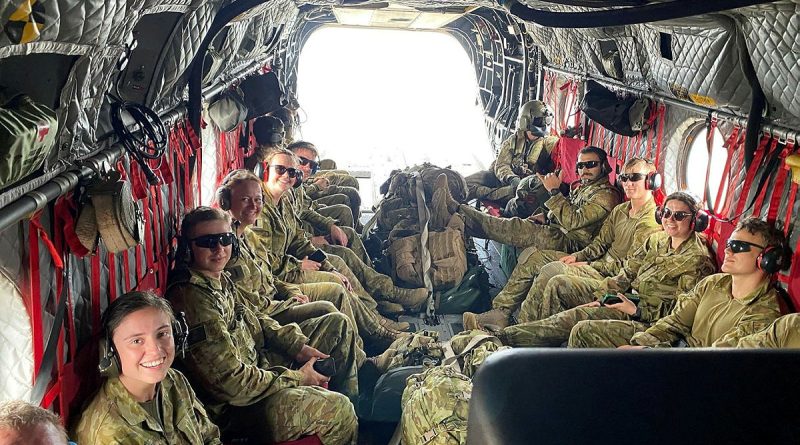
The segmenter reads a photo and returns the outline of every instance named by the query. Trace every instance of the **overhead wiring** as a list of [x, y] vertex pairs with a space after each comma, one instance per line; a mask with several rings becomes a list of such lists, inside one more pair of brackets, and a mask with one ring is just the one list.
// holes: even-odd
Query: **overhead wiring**
[[[156, 185], [160, 183], [158, 176], [154, 173], [147, 161], [159, 159], [164, 155], [168, 140], [168, 134], [164, 123], [153, 110], [143, 105], [122, 100], [110, 95], [114, 100], [111, 107], [111, 122], [114, 130], [127, 153], [137, 162], [144, 173], [149, 184]], [[126, 125], [126, 114], [132, 121], [131, 125]]]

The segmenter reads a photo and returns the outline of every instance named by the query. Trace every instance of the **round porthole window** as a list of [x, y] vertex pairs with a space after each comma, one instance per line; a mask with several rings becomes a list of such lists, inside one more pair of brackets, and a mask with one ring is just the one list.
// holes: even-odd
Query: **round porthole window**
[[[680, 184], [682, 189], [701, 199], [705, 197], [706, 170], [708, 161], [708, 152], [706, 139], [708, 130], [704, 123], [698, 123], [689, 130], [680, 158], [682, 160]], [[711, 167], [708, 182], [710, 190], [710, 197], [712, 204], [715, 199], [722, 181], [722, 176], [727, 155], [723, 138], [719, 131], [715, 131], [712, 143], [712, 154]], [[724, 190], [721, 198], [724, 203], [727, 191]]]

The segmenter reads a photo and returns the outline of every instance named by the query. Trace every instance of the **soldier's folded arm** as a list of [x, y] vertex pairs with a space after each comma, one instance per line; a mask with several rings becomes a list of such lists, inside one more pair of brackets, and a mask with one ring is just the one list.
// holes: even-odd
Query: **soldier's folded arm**
[[634, 335], [631, 340], [632, 345], [660, 347], [671, 347], [672, 344], [682, 339], [687, 339], [691, 334], [695, 316], [700, 300], [702, 294], [702, 290], [700, 284], [695, 289], [688, 293], [680, 296], [672, 312], [668, 316], [662, 318], [644, 332], [640, 332]]
[[731, 329], [713, 343], [712, 347], [736, 347], [740, 339], [744, 338], [764, 330], [780, 315], [778, 311], [772, 310], [761, 310], [755, 309], [754, 311], [743, 316], [741, 320]]
[[187, 298], [187, 286], [180, 286], [184, 289], [173, 289], [171, 299], [177, 309], [186, 312], [186, 319], [193, 321], [189, 328], [190, 340], [184, 361], [193, 376], [199, 379], [202, 387], [218, 400], [237, 406], [247, 406], [263, 399], [283, 389], [299, 386], [302, 376], [301, 372], [279, 367], [264, 369], [243, 363], [235, 351], [237, 350], [222, 314], [214, 303], [214, 299], [207, 296], [196, 298]]
[[276, 321], [263, 313], [259, 313], [258, 316], [265, 339], [265, 343], [271, 347], [273, 346], [285, 352], [286, 357], [293, 358], [299, 353], [303, 346], [307, 344], [309, 340], [302, 332], [296, 323], [290, 323], [285, 325], [281, 325]]
[[336, 223], [336, 220], [330, 217], [326, 217], [314, 210], [308, 208], [308, 210], [301, 212], [300, 219], [309, 223], [313, 228], [317, 230], [321, 233], [328, 233], [331, 225]]
[[635, 320], [647, 323], [651, 323], [669, 315], [675, 306], [676, 298], [674, 295], [668, 295], [656, 296], [639, 294], [640, 301], [637, 307], [637, 315], [639, 316], [634, 318]]
[[276, 290], [276, 295], [278, 299], [285, 300], [298, 296], [303, 295], [302, 291], [298, 285], [292, 283], [286, 282], [282, 280], [276, 279], [274, 283]]
[[600, 231], [585, 248], [572, 254], [578, 262], [595, 260], [600, 258], [607, 252], [614, 240], [614, 224], [611, 218], [607, 218], [601, 227]]
[[594, 224], [606, 218], [610, 213], [613, 208], [608, 208], [597, 202], [586, 202], [581, 205], [576, 205], [570, 202], [567, 198], [560, 194], [558, 194], [549, 198], [544, 204], [551, 215], [550, 219], [556, 220], [560, 226], [569, 231], [580, 229]]
[[505, 184], [513, 177], [517, 176], [513, 171], [511, 167], [512, 157], [512, 149], [515, 144], [516, 138], [513, 136], [506, 139], [502, 144], [494, 165], [494, 174], [501, 182]]

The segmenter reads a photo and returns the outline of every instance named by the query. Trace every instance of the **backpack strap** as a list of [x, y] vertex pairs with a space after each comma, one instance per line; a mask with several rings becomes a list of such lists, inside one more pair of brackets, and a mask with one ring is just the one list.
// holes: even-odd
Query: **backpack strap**
[[[483, 343], [490, 342], [495, 344], [500, 347], [503, 346], [502, 342], [496, 336], [488, 334], [480, 334], [482, 335], [477, 335], [471, 339], [460, 353], [456, 355], [452, 355], [454, 353], [450, 340], [443, 347], [446, 357], [441, 364], [444, 366], [449, 366], [461, 372], [462, 368], [458, 361], [460, 359]], [[447, 357], [448, 351], [451, 355]]]
[[435, 304], [433, 296], [433, 287], [431, 273], [431, 266], [432, 262], [430, 252], [428, 249], [430, 212], [426, 204], [424, 189], [424, 184], [417, 172], [412, 177], [412, 182], [414, 186], [417, 204], [420, 232], [420, 251], [422, 263], [422, 274], [423, 282], [428, 292], [428, 299], [426, 305], [426, 315], [432, 318], [435, 314]]

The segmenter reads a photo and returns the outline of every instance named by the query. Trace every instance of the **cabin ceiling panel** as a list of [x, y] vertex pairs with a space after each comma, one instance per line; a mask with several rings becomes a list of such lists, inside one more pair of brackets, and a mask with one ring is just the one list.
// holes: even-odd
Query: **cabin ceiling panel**
[[800, 126], [800, 70], [798, 62], [800, 58], [800, 3], [781, 2], [748, 9], [742, 12], [743, 21], [742, 26], [748, 49], [761, 85], [771, 109], [771, 117], [779, 123], [797, 128]]

